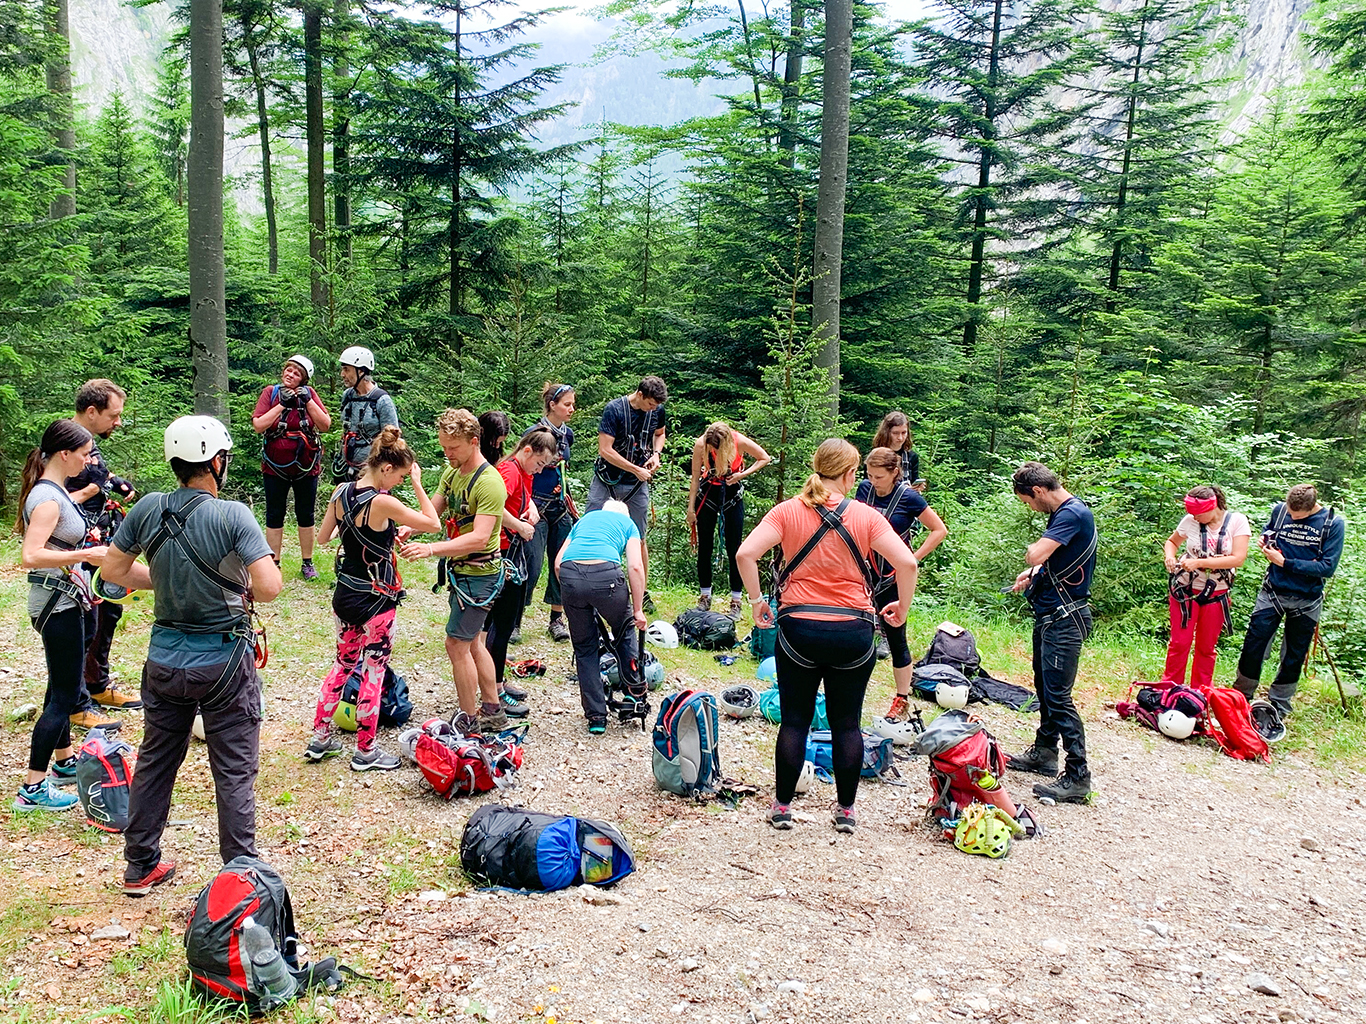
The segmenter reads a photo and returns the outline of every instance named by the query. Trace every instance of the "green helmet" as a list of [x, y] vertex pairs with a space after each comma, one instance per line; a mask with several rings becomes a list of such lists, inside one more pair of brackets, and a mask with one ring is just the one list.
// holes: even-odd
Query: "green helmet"
[[1009, 853], [1012, 836], [1021, 828], [1006, 813], [995, 806], [974, 802], [962, 814], [955, 830], [954, 839], [955, 847], [966, 853], [983, 855], [995, 859], [1004, 857]]
[[334, 726], [351, 733], [358, 732], [357, 705], [351, 702], [343, 701], [338, 703], [333, 719]]

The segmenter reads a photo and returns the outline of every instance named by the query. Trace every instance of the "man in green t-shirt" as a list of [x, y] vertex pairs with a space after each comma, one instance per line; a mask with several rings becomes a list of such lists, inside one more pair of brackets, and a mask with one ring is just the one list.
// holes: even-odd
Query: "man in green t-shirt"
[[479, 453], [480, 428], [477, 418], [467, 410], [446, 409], [435, 421], [439, 440], [448, 462], [432, 499], [435, 509], [445, 523], [447, 540], [435, 543], [409, 541], [400, 549], [404, 558], [446, 558], [450, 613], [446, 629], [446, 643], [461, 711], [453, 723], [463, 732], [498, 732], [509, 724], [498, 695], [493, 661], [484, 644], [476, 642], [503, 582], [499, 530], [507, 494], [502, 477]]

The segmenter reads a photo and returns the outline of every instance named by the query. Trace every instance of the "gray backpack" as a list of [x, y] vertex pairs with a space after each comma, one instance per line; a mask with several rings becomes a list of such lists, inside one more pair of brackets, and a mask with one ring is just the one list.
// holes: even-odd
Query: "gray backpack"
[[76, 769], [77, 792], [89, 826], [111, 833], [122, 833], [128, 825], [131, 780], [136, 759], [135, 751], [131, 745], [116, 736], [107, 736], [101, 728], [92, 728], [79, 751]]

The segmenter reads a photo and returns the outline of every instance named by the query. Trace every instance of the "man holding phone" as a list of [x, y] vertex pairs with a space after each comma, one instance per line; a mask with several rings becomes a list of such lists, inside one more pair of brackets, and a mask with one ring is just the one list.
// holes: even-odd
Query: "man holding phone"
[[[1346, 522], [1333, 508], [1320, 505], [1314, 484], [1299, 484], [1289, 489], [1285, 501], [1275, 504], [1257, 545], [1270, 564], [1251, 615], [1234, 684], [1249, 700], [1257, 729], [1270, 743], [1285, 737], [1284, 724], [1321, 614], [1325, 581], [1335, 573], [1344, 546]], [[1268, 700], [1255, 700], [1263, 663], [1283, 618], [1286, 624], [1279, 668], [1268, 692]]]

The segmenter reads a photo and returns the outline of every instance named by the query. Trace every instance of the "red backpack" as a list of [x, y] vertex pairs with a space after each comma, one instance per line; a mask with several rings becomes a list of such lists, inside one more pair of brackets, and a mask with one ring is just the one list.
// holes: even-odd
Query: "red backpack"
[[1211, 721], [1205, 730], [1218, 744], [1225, 755], [1242, 760], [1258, 760], [1269, 764], [1271, 760], [1268, 744], [1254, 726], [1246, 696], [1241, 691], [1231, 688], [1212, 688], [1208, 694], [1211, 717], [1218, 722], [1217, 729]]
[[942, 817], [954, 818], [974, 801], [992, 804], [999, 807], [1013, 818], [1018, 816], [1019, 809], [1001, 784], [1006, 768], [1005, 758], [998, 742], [990, 733], [983, 729], [964, 738], [950, 749], [928, 756], [930, 782], [932, 799], [927, 813]]
[[480, 737], [461, 737], [455, 734], [437, 736], [425, 731], [415, 741], [414, 758], [423, 775], [436, 793], [449, 801], [456, 794], [471, 795], [513, 785], [513, 776], [522, 764], [523, 754], [519, 741]]

